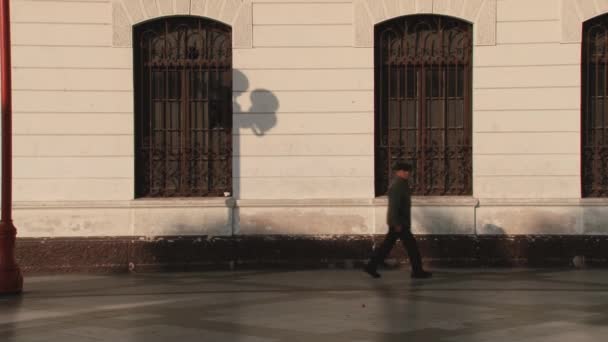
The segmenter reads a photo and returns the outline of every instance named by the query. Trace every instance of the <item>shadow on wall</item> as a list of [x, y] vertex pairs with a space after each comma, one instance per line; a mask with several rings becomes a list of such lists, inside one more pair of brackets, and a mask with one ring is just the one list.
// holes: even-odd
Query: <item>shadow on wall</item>
[[[245, 75], [239, 70], [233, 70], [233, 112], [236, 119], [234, 127], [238, 129], [251, 129], [252, 133], [257, 136], [261, 136], [274, 127], [277, 120], [276, 115], [279, 105], [277, 97], [270, 91], [263, 89], [259, 89], [249, 90], [249, 81]], [[239, 102], [245, 93], [249, 93], [250, 108], [242, 108]], [[240, 131], [234, 132], [239, 133]]]
[[[279, 102], [277, 97], [271, 92], [265, 89], [259, 89], [249, 90], [249, 81], [245, 75], [240, 70], [233, 70], [233, 171], [233, 198], [238, 200], [241, 196], [242, 159], [243, 141], [252, 135], [258, 138], [262, 137], [276, 125], [277, 119], [276, 113], [279, 107]], [[250, 108], [245, 108], [240, 104], [248, 104]], [[249, 100], [242, 97], [249, 95]]]

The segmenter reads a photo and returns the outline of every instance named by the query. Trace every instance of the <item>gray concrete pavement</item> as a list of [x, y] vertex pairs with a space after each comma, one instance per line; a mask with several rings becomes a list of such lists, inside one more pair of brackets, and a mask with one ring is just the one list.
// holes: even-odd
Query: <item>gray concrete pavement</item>
[[608, 271], [600, 270], [512, 269], [436, 270], [432, 280], [411, 280], [406, 269], [384, 271], [381, 280], [372, 279], [359, 270], [283, 271], [137, 274], [123, 275], [66, 275], [26, 277], [25, 292], [21, 297], [0, 297], [0, 341], [113, 341], [189, 341], [234, 342], [298, 341], [379, 342], [400, 341], [479, 341], [506, 342], [605, 341], [608, 334]]

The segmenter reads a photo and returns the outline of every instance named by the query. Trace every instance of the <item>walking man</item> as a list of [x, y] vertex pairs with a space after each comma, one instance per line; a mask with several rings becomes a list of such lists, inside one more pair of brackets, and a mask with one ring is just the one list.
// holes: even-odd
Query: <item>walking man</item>
[[423, 270], [421, 258], [416, 241], [411, 232], [411, 195], [408, 180], [412, 169], [411, 164], [400, 162], [393, 166], [395, 177], [388, 191], [388, 205], [387, 222], [389, 230], [381, 246], [374, 250], [368, 264], [364, 267], [364, 271], [376, 279], [381, 276], [377, 271], [377, 266], [383, 262], [393, 247], [397, 239], [401, 240], [408, 254], [412, 270], [411, 278], [430, 278], [433, 274]]

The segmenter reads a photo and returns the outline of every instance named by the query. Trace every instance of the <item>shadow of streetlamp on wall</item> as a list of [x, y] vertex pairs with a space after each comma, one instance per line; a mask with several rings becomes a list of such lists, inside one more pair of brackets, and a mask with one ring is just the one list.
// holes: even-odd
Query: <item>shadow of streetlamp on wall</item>
[[[233, 176], [233, 198], [238, 200], [241, 196], [241, 179], [242, 135], [248, 135], [246, 131], [250, 130], [256, 137], [261, 138], [276, 125], [277, 119], [276, 113], [279, 107], [279, 103], [278, 99], [271, 91], [259, 88], [249, 91], [249, 81], [243, 72], [237, 70], [233, 70]], [[249, 100], [250, 104], [249, 108], [243, 108], [240, 103], [247, 101], [241, 98], [249, 93]]]

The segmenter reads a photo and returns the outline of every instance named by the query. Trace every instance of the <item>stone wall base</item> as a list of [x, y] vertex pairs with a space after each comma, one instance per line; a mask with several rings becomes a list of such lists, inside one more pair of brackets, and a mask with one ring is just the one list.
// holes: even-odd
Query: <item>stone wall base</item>
[[[384, 236], [355, 235], [311, 236], [260, 235], [255, 236], [221, 237], [191, 236], [169, 236], [150, 238], [137, 237], [37, 238], [18, 238], [16, 254], [20, 266], [25, 274], [80, 272], [121, 272], [229, 270], [272, 268], [292, 269], [333, 267], [338, 268], [360, 267], [368, 256], [374, 245], [380, 242]], [[582, 260], [588, 266], [608, 267], [608, 236], [530, 235], [507, 236], [443, 235], [419, 235], [417, 239], [426, 265], [437, 267], [570, 267]], [[399, 244], [390, 257], [400, 263], [407, 263], [406, 252]]]

